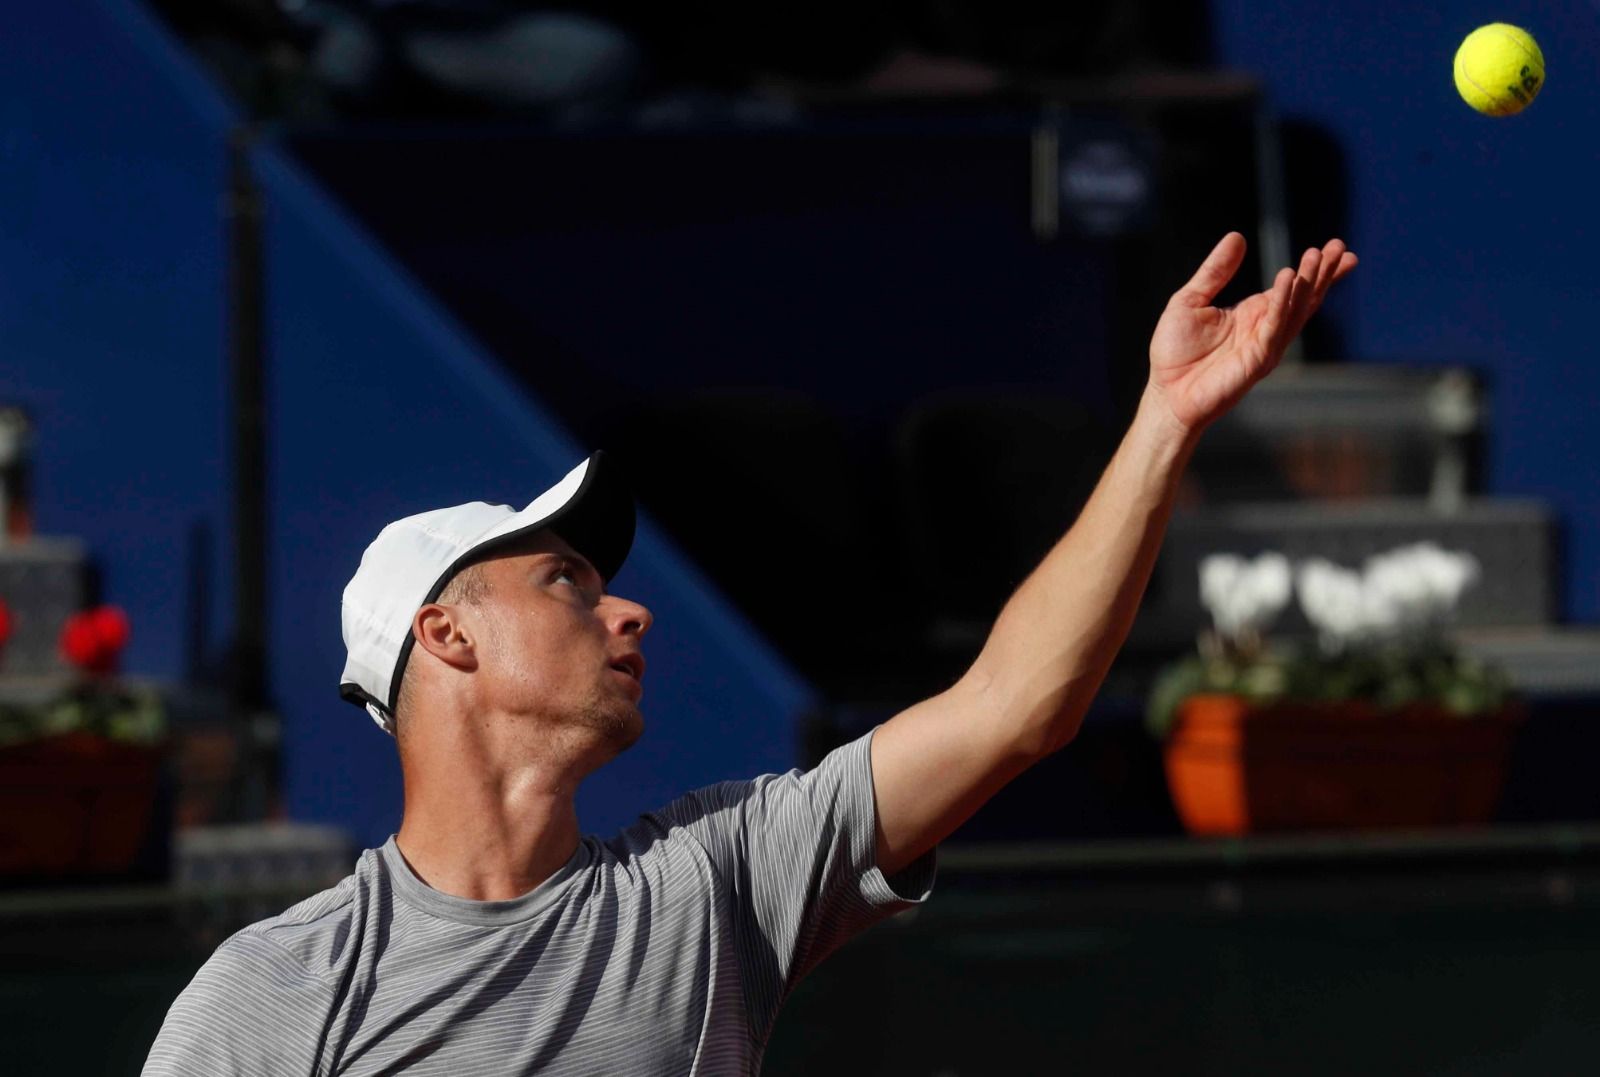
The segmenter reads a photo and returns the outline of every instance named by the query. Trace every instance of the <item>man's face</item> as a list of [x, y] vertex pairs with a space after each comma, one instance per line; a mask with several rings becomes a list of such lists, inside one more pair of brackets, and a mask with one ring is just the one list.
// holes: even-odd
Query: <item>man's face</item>
[[646, 607], [605, 593], [602, 578], [590, 563], [552, 532], [543, 531], [512, 553], [482, 563], [489, 592], [472, 610], [478, 625], [478, 682], [494, 709], [528, 717], [547, 729], [564, 728], [584, 735], [597, 734], [614, 753], [631, 745], [643, 731], [639, 705], [644, 664], [638, 644], [653, 620]]

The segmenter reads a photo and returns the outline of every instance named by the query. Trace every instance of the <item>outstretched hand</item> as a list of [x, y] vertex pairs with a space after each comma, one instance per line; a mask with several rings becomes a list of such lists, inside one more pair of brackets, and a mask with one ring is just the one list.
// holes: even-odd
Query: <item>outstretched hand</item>
[[1212, 303], [1241, 266], [1247, 246], [1243, 236], [1234, 231], [1223, 238], [1208, 256], [1190, 281], [1172, 296], [1154, 332], [1150, 347], [1151, 370], [1148, 391], [1162, 401], [1183, 430], [1199, 432], [1233, 406], [1250, 388], [1275, 368], [1287, 347], [1319, 306], [1332, 284], [1350, 274], [1358, 260], [1338, 238], [1330, 241], [1323, 249], [1307, 249], [1297, 270], [1281, 268], [1270, 289], [1251, 296], [1231, 308], [1218, 308]]

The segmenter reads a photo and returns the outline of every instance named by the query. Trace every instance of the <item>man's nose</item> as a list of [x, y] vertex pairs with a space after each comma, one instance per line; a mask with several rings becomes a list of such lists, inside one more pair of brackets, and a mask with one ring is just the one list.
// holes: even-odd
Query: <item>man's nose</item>
[[653, 622], [653, 616], [645, 606], [629, 600], [607, 595], [605, 600], [610, 606], [606, 619], [611, 630], [620, 634], [634, 634], [641, 637], [648, 631]]

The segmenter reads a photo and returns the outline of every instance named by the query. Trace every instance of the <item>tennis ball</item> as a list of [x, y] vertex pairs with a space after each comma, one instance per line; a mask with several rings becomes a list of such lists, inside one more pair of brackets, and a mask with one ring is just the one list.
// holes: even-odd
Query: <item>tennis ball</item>
[[1470, 32], [1457, 50], [1454, 62], [1454, 81], [1459, 94], [1476, 111], [1493, 117], [1516, 114], [1529, 105], [1542, 87], [1545, 75], [1545, 62], [1539, 46], [1527, 31], [1507, 23], [1491, 23]]

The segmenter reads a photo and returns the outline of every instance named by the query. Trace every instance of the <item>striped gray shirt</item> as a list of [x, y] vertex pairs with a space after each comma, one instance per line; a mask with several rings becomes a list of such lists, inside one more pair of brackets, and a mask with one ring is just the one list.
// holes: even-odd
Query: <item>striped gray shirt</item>
[[478, 902], [434, 891], [411, 873], [391, 840], [361, 856], [351, 877], [275, 917], [247, 927], [223, 943], [170, 1008], [145, 1067], [145, 1076], [240, 1074], [594, 1074], [665, 1075], [755, 1074], [779, 1005], [799, 978], [852, 934], [928, 895], [935, 869], [932, 852], [891, 879], [875, 868], [875, 816], [868, 734], [834, 751], [812, 771], [724, 783], [688, 794], [604, 842], [588, 836], [565, 865], [537, 888], [512, 901]]

